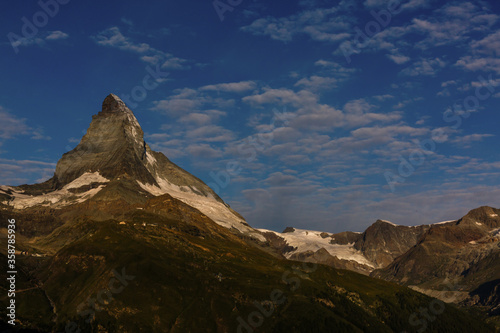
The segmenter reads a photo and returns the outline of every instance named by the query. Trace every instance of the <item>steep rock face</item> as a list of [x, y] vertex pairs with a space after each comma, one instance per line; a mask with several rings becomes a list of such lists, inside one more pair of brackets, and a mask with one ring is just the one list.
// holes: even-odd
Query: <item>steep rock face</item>
[[104, 178], [111, 179], [126, 176], [150, 183], [156, 182], [146, 167], [143, 156], [145, 144], [142, 130], [133, 114], [117, 96], [110, 94], [103, 102], [102, 111], [93, 117], [90, 126], [78, 146], [71, 151], [64, 154], [57, 164], [54, 176], [59, 186], [62, 187], [81, 176], [86, 172], [99, 172]]
[[366, 229], [362, 236], [355, 242], [354, 247], [359, 250], [378, 268], [384, 267], [390, 264], [394, 259], [407, 251], [416, 244], [418, 240], [429, 227], [426, 225], [412, 227], [396, 225], [386, 221], [378, 220]]
[[454, 276], [466, 276], [473, 273], [473, 267], [492, 253], [500, 250], [498, 233], [500, 226], [500, 210], [489, 207], [481, 207], [470, 211], [467, 215], [455, 222], [435, 224], [423, 234], [416, 246], [412, 248], [397, 259], [386, 268], [373, 273], [377, 276], [403, 283], [416, 285], [433, 280], [439, 284], [444, 278]]
[[[437, 291], [442, 293], [444, 301], [461, 302], [466, 305], [475, 305], [484, 306], [496, 313], [500, 305], [498, 301], [498, 281], [500, 281], [500, 209], [489, 207], [481, 207], [471, 211], [461, 219], [446, 223], [434, 224], [422, 236], [416, 245], [393, 261], [389, 266], [372, 272], [372, 276], [419, 288], [420, 291], [432, 295]], [[465, 294], [465, 297], [450, 297], [446, 291]]]
[[500, 210], [487, 206], [483, 206], [476, 209], [471, 210], [468, 214], [458, 221], [458, 225], [463, 225], [467, 224], [471, 225], [482, 226], [483, 233], [496, 228], [500, 228]]
[[213, 196], [217, 201], [222, 201], [211, 189], [200, 180], [177, 166], [161, 153], [153, 152], [144, 140], [144, 133], [133, 113], [117, 95], [111, 94], [106, 97], [102, 105], [102, 111], [93, 117], [89, 128], [77, 147], [64, 155], [57, 164], [54, 177], [58, 187], [62, 187], [87, 172], [98, 172], [104, 177], [111, 180], [123, 177], [132, 179], [144, 184], [160, 186], [159, 182], [165, 180], [174, 185], [190, 187], [191, 190], [205, 196]]
[[363, 234], [358, 232], [354, 232], [346, 231], [345, 232], [337, 233], [332, 235], [332, 239], [330, 241], [331, 244], [336, 244], [345, 245], [353, 243], [355, 243], [360, 239], [362, 238]]
[[463, 302], [463, 305], [468, 306], [478, 306], [487, 308], [490, 316], [500, 316], [500, 279], [496, 279], [483, 284], [471, 292], [469, 298]]
[[92, 117], [92, 121], [86, 133], [76, 148], [64, 154], [57, 164], [54, 176], [44, 184], [26, 185], [16, 187], [0, 186], [0, 201], [19, 210], [35, 207], [48, 207], [58, 209], [87, 202], [92, 199], [94, 206], [100, 207], [98, 219], [111, 218], [121, 213], [119, 207], [139, 207], [148, 198], [167, 194], [198, 210], [217, 223], [229, 229], [233, 229], [262, 241], [264, 237], [246, 223], [243, 217], [233, 210], [205, 183], [173, 163], [162, 153], [152, 151], [144, 139], [144, 133], [133, 113], [118, 96], [111, 94], [104, 99], [101, 111]]
[[339, 259], [338, 257], [331, 254], [324, 247], [314, 252], [310, 250], [304, 252], [296, 253], [292, 254], [289, 259], [294, 260], [306, 262], [310, 262], [322, 264], [330, 266], [339, 269], [345, 269], [353, 271], [361, 274], [368, 275], [374, 268], [358, 262], [358, 261], [346, 259]]

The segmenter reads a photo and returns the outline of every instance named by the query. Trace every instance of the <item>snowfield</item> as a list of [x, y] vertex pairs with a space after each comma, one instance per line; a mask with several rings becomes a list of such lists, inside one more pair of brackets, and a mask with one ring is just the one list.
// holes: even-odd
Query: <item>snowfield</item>
[[295, 253], [302, 253], [307, 251], [311, 251], [315, 252], [323, 247], [331, 255], [344, 260], [352, 260], [365, 265], [375, 268], [373, 264], [364, 257], [362, 253], [354, 248], [352, 243], [344, 245], [338, 244], [330, 244], [331, 237], [322, 238], [319, 231], [315, 231], [300, 229], [295, 229], [295, 231], [290, 233], [281, 233], [270, 230], [262, 229], [257, 229], [262, 232], [271, 232], [280, 237], [284, 238], [289, 245], [298, 249], [290, 252], [285, 255], [288, 259]]
[[104, 183], [109, 182], [109, 180], [103, 177], [98, 173], [100, 172], [88, 173], [89, 172], [85, 173], [81, 176], [65, 186], [66, 189], [79, 188], [83, 186], [89, 185], [93, 183]]
[[389, 224], [393, 226], [400, 226], [396, 224], [386, 220], [379, 220], [382, 222]]
[[103, 177], [97, 172], [93, 173], [85, 173], [81, 176], [65, 186], [61, 189], [38, 196], [33, 196], [24, 194], [24, 191], [16, 191], [13, 187], [4, 186], [0, 187], [0, 190], [5, 192], [11, 189], [14, 199], [6, 203], [17, 209], [22, 209], [35, 206], [50, 206], [56, 208], [63, 207], [72, 204], [83, 202], [89, 199], [99, 192], [105, 185], [101, 185], [85, 192], [76, 194], [69, 191], [71, 189], [76, 189], [96, 182], [103, 183], [109, 182], [109, 180]]
[[431, 224], [432, 225], [436, 225], [445, 224], [453, 222], [455, 222], [458, 220], [450, 220], [448, 221], [444, 221]]
[[[243, 219], [237, 216], [225, 205], [217, 200], [212, 196], [205, 196], [195, 193], [190, 187], [184, 186], [178, 186], [169, 182], [168, 180], [158, 177], [157, 176], [156, 180], [160, 187], [154, 185], [146, 184], [137, 181], [142, 188], [148, 192], [156, 196], [167, 194], [197, 209], [218, 224], [229, 229], [236, 229], [242, 233], [250, 236], [264, 242], [266, 241], [265, 237], [263, 236], [254, 229], [244, 224], [245, 222]], [[197, 190], [201, 193], [202, 192], [195, 188]]]

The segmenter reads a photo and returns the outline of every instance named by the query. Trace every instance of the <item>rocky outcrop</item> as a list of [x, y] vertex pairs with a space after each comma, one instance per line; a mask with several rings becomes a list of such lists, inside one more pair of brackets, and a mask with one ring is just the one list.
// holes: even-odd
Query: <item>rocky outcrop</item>
[[[415, 246], [397, 258], [388, 267], [373, 271], [372, 276], [410, 286], [417, 286], [421, 291], [433, 296], [441, 294], [445, 296], [444, 301], [459, 302], [467, 306], [475, 305], [488, 308], [492, 315], [498, 315], [498, 309], [500, 305], [498, 295], [498, 281], [500, 281], [500, 209], [489, 207], [481, 207], [471, 211], [462, 218], [457, 221], [432, 225], [422, 236]], [[449, 298], [450, 292], [466, 294], [470, 296]]]
[[159, 186], [159, 181], [165, 180], [172, 184], [179, 186], [186, 186], [204, 196], [211, 196], [222, 201], [210, 188], [199, 179], [174, 164], [162, 153], [154, 152], [144, 140], [144, 133], [133, 113], [120, 98], [113, 94], [109, 94], [102, 104], [102, 111], [93, 117], [90, 126], [78, 146], [64, 155], [58, 162], [54, 176], [54, 181], [60, 188], [88, 172], [98, 172], [104, 177], [110, 180], [121, 178], [129, 178], [147, 184]]
[[353, 260], [340, 259], [335, 256], [331, 255], [326, 249], [322, 248], [314, 252], [312, 251], [307, 251], [299, 253], [295, 253], [291, 255], [289, 259], [294, 260], [305, 262], [309, 262], [327, 265], [339, 269], [347, 269], [365, 275], [369, 275], [373, 268], [369, 266], [365, 265]]
[[363, 234], [362, 233], [346, 231], [346, 232], [337, 233], [332, 235], [331, 238], [330, 243], [333, 244], [347, 245], [348, 244], [355, 243], [360, 240], [363, 236]]
[[423, 225], [413, 227], [396, 225], [386, 221], [378, 220], [373, 224], [367, 228], [360, 238], [355, 242], [354, 247], [362, 252], [368, 260], [374, 263], [375, 267], [382, 268], [392, 263], [394, 259], [407, 251], [415, 245], [424, 232], [431, 227]]

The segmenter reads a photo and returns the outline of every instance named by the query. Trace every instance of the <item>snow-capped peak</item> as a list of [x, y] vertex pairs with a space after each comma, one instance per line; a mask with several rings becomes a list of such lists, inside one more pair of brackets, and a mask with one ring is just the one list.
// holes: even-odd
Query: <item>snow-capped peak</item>
[[389, 224], [393, 226], [398, 226], [398, 225], [389, 221], [385, 220], [379, 219], [380, 222], [383, 222]]

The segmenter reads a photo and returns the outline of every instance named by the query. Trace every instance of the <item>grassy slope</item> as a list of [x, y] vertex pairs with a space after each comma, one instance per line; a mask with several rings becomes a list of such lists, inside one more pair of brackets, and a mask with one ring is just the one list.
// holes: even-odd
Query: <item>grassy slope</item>
[[[84, 332], [98, 331], [99, 324], [111, 332], [237, 332], [238, 317], [246, 319], [257, 309], [253, 302], [269, 301], [273, 290], [280, 290], [287, 299], [283, 304], [276, 304], [273, 312], [259, 327], [259, 332], [344, 332], [367, 331], [372, 332], [417, 331], [422, 325], [410, 326], [409, 319], [411, 314], [421, 308], [428, 308], [432, 299], [400, 286], [351, 272], [320, 266], [313, 270], [301, 263], [280, 260], [243, 242], [228, 234], [212, 234], [172, 220], [152, 216], [144, 213], [133, 216], [127, 225], [118, 225], [117, 221], [94, 222], [86, 221], [71, 226], [70, 230], [78, 230], [81, 237], [61, 249], [37, 271], [37, 278], [44, 282], [44, 288], [57, 310], [57, 317], [53, 316], [41, 290], [35, 290], [40, 296], [38, 301], [19, 300], [18, 314], [45, 330], [53, 319], [61, 332], [67, 320], [74, 320]], [[122, 292], [113, 295], [113, 300], [96, 313], [95, 321], [89, 326], [77, 313], [78, 305], [107, 287], [113, 269], [121, 271], [122, 267], [135, 278]], [[478, 332], [489, 332], [489, 327], [450, 306], [429, 325], [427, 331], [471, 332], [470, 326]], [[159, 223], [157, 227], [133, 225], [134, 217], [137, 222]], [[1, 298], [3, 310], [5, 299]]]

